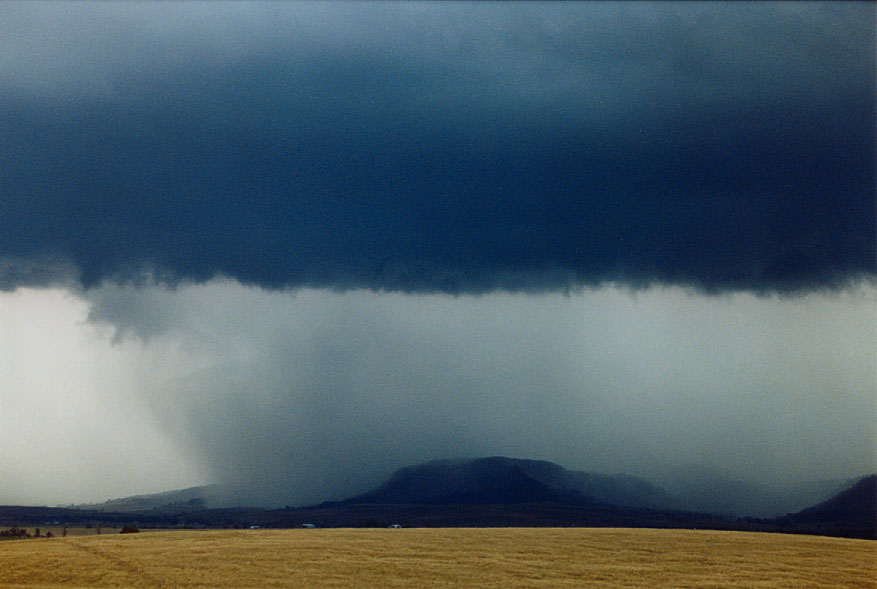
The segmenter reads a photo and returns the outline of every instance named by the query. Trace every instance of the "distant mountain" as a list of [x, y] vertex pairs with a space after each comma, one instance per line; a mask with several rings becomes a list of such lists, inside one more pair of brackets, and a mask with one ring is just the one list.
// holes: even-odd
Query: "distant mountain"
[[856, 535], [851, 532], [861, 532], [860, 537], [873, 538], [877, 537], [877, 475], [871, 475], [863, 478], [850, 487], [827, 500], [806, 509], [775, 519], [776, 524], [795, 528], [845, 530], [847, 535]]
[[664, 490], [642, 479], [626, 475], [608, 475], [569, 470], [548, 461], [514, 459], [503, 457], [491, 457], [461, 460], [439, 460], [399, 469], [382, 485], [370, 492], [338, 502], [344, 504], [500, 504], [546, 502], [583, 505], [597, 504], [668, 509], [678, 507], [678, 502]]
[[213, 485], [208, 485], [151, 494], [138, 495], [108, 500], [102, 503], [71, 505], [69, 508], [105, 512], [123, 513], [160, 510], [168, 512], [180, 512], [207, 508], [215, 489]]
[[777, 491], [784, 499], [781, 512], [774, 515], [780, 515], [797, 512], [833, 497], [852, 486], [865, 477], [859, 475], [858, 477], [846, 478], [820, 479], [798, 482], [793, 485], [787, 486]]
[[845, 521], [853, 521], [864, 520], [877, 525], [877, 475], [872, 475], [863, 478], [852, 486], [827, 500], [788, 516], [800, 522]]
[[[315, 507], [348, 509], [353, 506], [440, 506], [469, 506], [477, 512], [477, 506], [539, 504], [591, 509], [588, 521], [615, 521], [621, 512], [604, 512], [607, 507], [628, 510], [633, 520], [647, 522], [658, 514], [644, 515], [642, 510], [661, 511], [676, 517], [687, 511], [690, 516], [725, 521], [738, 517], [753, 525], [776, 526], [785, 531], [866, 537], [875, 536], [875, 475], [859, 479], [811, 481], [779, 490], [766, 486], [727, 477], [708, 469], [691, 468], [666, 471], [661, 478], [662, 486], [636, 476], [568, 470], [552, 462], [501, 457], [455, 460], [438, 460], [399, 469], [383, 484], [371, 491], [342, 501], [327, 502]], [[101, 503], [72, 505], [67, 508], [92, 513], [130, 515], [153, 520], [189, 514], [192, 522], [220, 518], [218, 507], [225, 507], [236, 515], [242, 507], [224, 494], [222, 487], [210, 485], [178, 490], [113, 499]], [[214, 512], [209, 516], [197, 515], [207, 511]], [[424, 521], [434, 521], [432, 514]]]
[[[74, 508], [56, 508], [0, 505], [0, 525], [43, 525], [46, 521], [66, 525], [116, 526], [135, 522], [140, 527], [216, 528], [231, 527], [293, 528], [311, 524], [321, 527], [385, 527], [393, 523], [411, 527], [476, 526], [600, 526], [736, 530], [808, 534], [877, 539], [877, 474], [862, 478], [833, 497], [797, 512], [771, 519], [748, 516], [736, 518], [689, 511], [670, 494], [648, 481], [627, 475], [608, 475], [568, 470], [556, 464], [545, 461], [493, 457], [464, 460], [441, 460], [400, 469], [375, 490], [343, 501], [298, 508], [270, 509], [206, 505], [222, 500], [221, 489], [211, 486], [123, 498]], [[817, 492], [822, 484], [811, 487]]]

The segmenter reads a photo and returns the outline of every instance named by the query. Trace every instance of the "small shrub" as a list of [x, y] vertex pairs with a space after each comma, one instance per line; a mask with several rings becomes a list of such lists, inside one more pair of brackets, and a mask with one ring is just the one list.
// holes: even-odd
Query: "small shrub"
[[133, 526], [129, 525], [123, 527], [120, 531], [121, 534], [134, 533], [139, 533], [139, 529]]

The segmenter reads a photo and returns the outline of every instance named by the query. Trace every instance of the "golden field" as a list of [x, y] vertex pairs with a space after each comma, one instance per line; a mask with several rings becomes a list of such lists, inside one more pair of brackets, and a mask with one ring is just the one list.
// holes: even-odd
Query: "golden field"
[[444, 528], [440, 529], [364, 529], [168, 531], [121, 535], [86, 535], [0, 542], [0, 587], [302, 587], [763, 587], [768, 588], [877, 587], [877, 542], [809, 536], [736, 532], [589, 528], [526, 528], [474, 529]]

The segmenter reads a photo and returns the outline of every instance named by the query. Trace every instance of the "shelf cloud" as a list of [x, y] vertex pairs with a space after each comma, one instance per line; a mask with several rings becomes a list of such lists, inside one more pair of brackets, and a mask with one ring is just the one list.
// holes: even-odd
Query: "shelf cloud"
[[149, 274], [171, 283], [223, 276], [270, 288], [309, 286], [419, 292], [546, 291], [604, 284], [689, 286], [705, 291], [801, 291], [838, 287], [875, 275], [875, 74], [873, 6], [864, 4], [639, 4], [483, 5], [311, 4], [97, 5], [4, 5], [0, 49], [7, 65], [0, 93], [0, 170], [0, 286], [127, 281]]

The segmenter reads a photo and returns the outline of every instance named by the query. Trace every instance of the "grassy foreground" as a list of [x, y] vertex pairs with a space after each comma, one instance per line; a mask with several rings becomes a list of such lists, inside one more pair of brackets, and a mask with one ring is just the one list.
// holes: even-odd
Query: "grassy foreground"
[[322, 587], [583, 587], [877, 587], [877, 542], [823, 537], [738, 532], [580, 528], [550, 529], [543, 528], [443, 529], [346, 529], [159, 532], [8, 541], [0, 543], [0, 587], [263, 587], [267, 586]]

